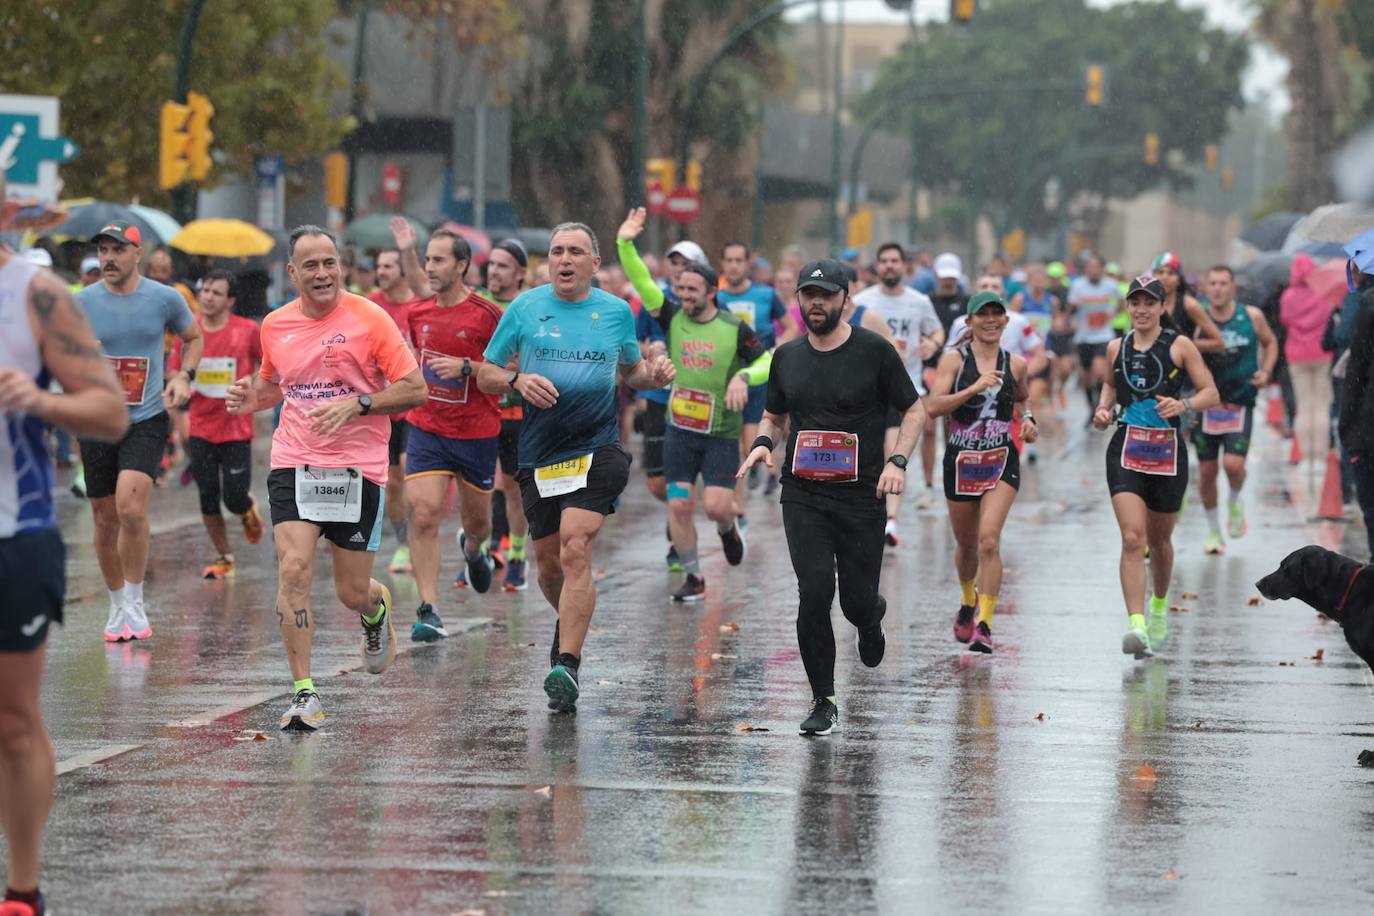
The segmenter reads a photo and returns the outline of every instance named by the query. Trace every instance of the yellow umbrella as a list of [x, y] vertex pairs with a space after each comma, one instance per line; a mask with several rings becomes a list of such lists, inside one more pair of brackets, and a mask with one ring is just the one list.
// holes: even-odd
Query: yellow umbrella
[[188, 254], [227, 257], [249, 257], [269, 254], [275, 244], [274, 239], [264, 231], [244, 221], [233, 219], [202, 219], [187, 223], [168, 244]]

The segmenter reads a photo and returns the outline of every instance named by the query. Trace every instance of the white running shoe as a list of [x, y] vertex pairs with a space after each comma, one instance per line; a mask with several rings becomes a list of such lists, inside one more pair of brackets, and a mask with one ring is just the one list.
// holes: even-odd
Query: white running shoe
[[926, 485], [921, 494], [916, 501], [917, 508], [921, 510], [930, 510], [935, 504], [935, 499], [934, 490], [932, 485]]
[[152, 636], [152, 629], [146, 614], [145, 607], [142, 601], [128, 603], [125, 607], [124, 619], [126, 624], [125, 639], [131, 640], [146, 639]]
[[127, 634], [131, 632], [125, 622], [124, 605], [112, 601], [108, 619], [103, 632], [104, 640], [108, 642], [118, 642], [130, 638]]

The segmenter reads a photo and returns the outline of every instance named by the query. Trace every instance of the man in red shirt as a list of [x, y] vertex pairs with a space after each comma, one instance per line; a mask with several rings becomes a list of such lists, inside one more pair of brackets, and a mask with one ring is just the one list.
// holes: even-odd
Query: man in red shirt
[[[232, 275], [223, 269], [211, 270], [202, 280], [197, 318], [206, 342], [189, 403], [189, 434], [187, 445], [191, 472], [198, 488], [203, 521], [219, 558], [201, 571], [205, 579], [222, 579], [234, 572], [235, 562], [220, 505], [239, 517], [248, 544], [260, 543], [265, 526], [251, 491], [253, 416], [229, 416], [224, 405], [228, 389], [239, 376], [254, 373], [261, 362], [260, 332], [256, 323], [233, 313], [235, 290]], [[179, 365], [180, 346], [173, 357]]]
[[[411, 282], [422, 300], [409, 308], [408, 329], [428, 390], [428, 400], [409, 414], [411, 428], [407, 449], [406, 493], [410, 504], [411, 554], [420, 601], [411, 639], [430, 642], [448, 636], [436, 609], [440, 560], [438, 529], [451, 478], [457, 478], [463, 532], [460, 538], [470, 585], [481, 594], [489, 589], [494, 571], [488, 544], [491, 531], [491, 501], [499, 450], [500, 419], [499, 398], [478, 390], [474, 374], [503, 314], [495, 304], [465, 286], [463, 279], [472, 258], [468, 242], [456, 233], [440, 230], [429, 239], [424, 268], [425, 283]], [[413, 230], [403, 221], [393, 226], [407, 271], [414, 276], [420, 271]]]
[[[399, 544], [387, 568], [393, 573], [409, 573], [412, 569], [409, 547], [406, 503], [404, 490], [405, 470], [404, 463], [409, 427], [405, 414], [391, 417], [391, 429], [388, 453], [389, 461], [385, 513]], [[406, 339], [410, 341], [407, 318], [410, 307], [421, 300], [412, 291], [404, 273], [399, 248], [381, 250], [376, 256], [376, 279], [379, 289], [365, 297], [386, 311]]]

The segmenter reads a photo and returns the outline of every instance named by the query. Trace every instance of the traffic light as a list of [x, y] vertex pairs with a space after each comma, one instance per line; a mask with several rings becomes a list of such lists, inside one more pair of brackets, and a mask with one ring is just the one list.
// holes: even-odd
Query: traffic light
[[674, 160], [670, 158], [653, 158], [646, 161], [644, 170], [646, 184], [652, 181], [657, 181], [664, 193], [670, 193], [676, 188], [676, 165]]
[[330, 208], [342, 210], [346, 207], [347, 201], [348, 169], [348, 156], [339, 150], [324, 155], [324, 173], [325, 205]]
[[189, 169], [187, 155], [189, 147], [189, 138], [187, 130], [187, 121], [190, 111], [189, 106], [167, 101], [162, 104], [160, 115], [160, 129], [159, 184], [161, 188], [171, 190], [186, 181]]
[[1220, 179], [1221, 185], [1224, 190], [1231, 190], [1234, 183], [1234, 174], [1232, 169], [1229, 165], [1222, 168]]
[[1105, 100], [1105, 68], [1099, 64], [1092, 64], [1087, 67], [1085, 75], [1085, 100], [1087, 105], [1091, 107], [1101, 107]]
[[972, 21], [977, 10], [977, 0], [951, 0], [950, 10], [950, 21], [966, 24]]
[[1218, 166], [1219, 156], [1218, 148], [1216, 144], [1207, 144], [1204, 151], [1205, 166], [1208, 171], [1216, 170]]
[[214, 136], [209, 123], [214, 113], [214, 108], [208, 97], [191, 91], [186, 98], [190, 116], [185, 130], [188, 140], [186, 157], [188, 162], [190, 178], [201, 180], [207, 177], [213, 165], [213, 160], [210, 154]]
[[1154, 132], [1150, 132], [1145, 135], [1144, 146], [1144, 159], [1147, 164], [1153, 166], [1158, 164], [1160, 159], [1160, 142], [1158, 134]]
[[694, 191], [700, 192], [701, 188], [701, 183], [702, 167], [700, 162], [696, 160], [689, 160], [686, 167], [685, 183], [688, 188]]

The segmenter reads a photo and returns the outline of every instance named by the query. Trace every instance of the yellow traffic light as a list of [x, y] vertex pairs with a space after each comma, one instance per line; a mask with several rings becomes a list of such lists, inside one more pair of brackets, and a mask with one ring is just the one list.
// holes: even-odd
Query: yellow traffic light
[[702, 164], [696, 160], [689, 160], [686, 167], [685, 183], [688, 188], [694, 191], [700, 192], [701, 186]]
[[1160, 142], [1158, 134], [1154, 132], [1150, 132], [1145, 135], [1144, 146], [1144, 159], [1147, 165], [1158, 165], [1160, 158]]
[[348, 166], [348, 159], [345, 153], [338, 151], [327, 154], [324, 158], [324, 170], [325, 204], [327, 208], [342, 209], [347, 205]]
[[1105, 71], [1103, 65], [1093, 64], [1087, 67], [1085, 78], [1085, 100], [1087, 105], [1091, 107], [1100, 107], [1104, 104], [1105, 96]]
[[658, 181], [664, 193], [670, 193], [676, 188], [676, 165], [674, 160], [670, 158], [652, 158], [645, 161], [645, 177], [646, 183], [654, 180]]
[[852, 248], [864, 248], [872, 243], [873, 233], [873, 212], [871, 208], [866, 207], [861, 209], [847, 220], [846, 245]]
[[1205, 166], [1207, 170], [1216, 170], [1218, 166], [1219, 156], [1218, 148], [1216, 144], [1207, 144], [1204, 152]]
[[161, 106], [160, 127], [159, 186], [169, 190], [178, 186], [186, 180], [189, 168], [187, 157], [189, 142], [186, 124], [190, 111], [189, 107], [168, 100]]
[[973, 19], [977, 9], [977, 0], [951, 0], [951, 10], [950, 15], [951, 21], [967, 24]]
[[188, 139], [187, 154], [190, 176], [199, 181], [207, 177], [213, 165], [213, 160], [210, 154], [214, 136], [209, 123], [214, 113], [214, 108], [207, 96], [190, 91], [187, 98], [187, 104], [190, 114], [186, 129]]
[[1222, 188], [1229, 191], [1233, 186], [1234, 182], [1234, 174], [1232, 169], [1229, 165], [1222, 168], [1221, 173], [1220, 180]]

